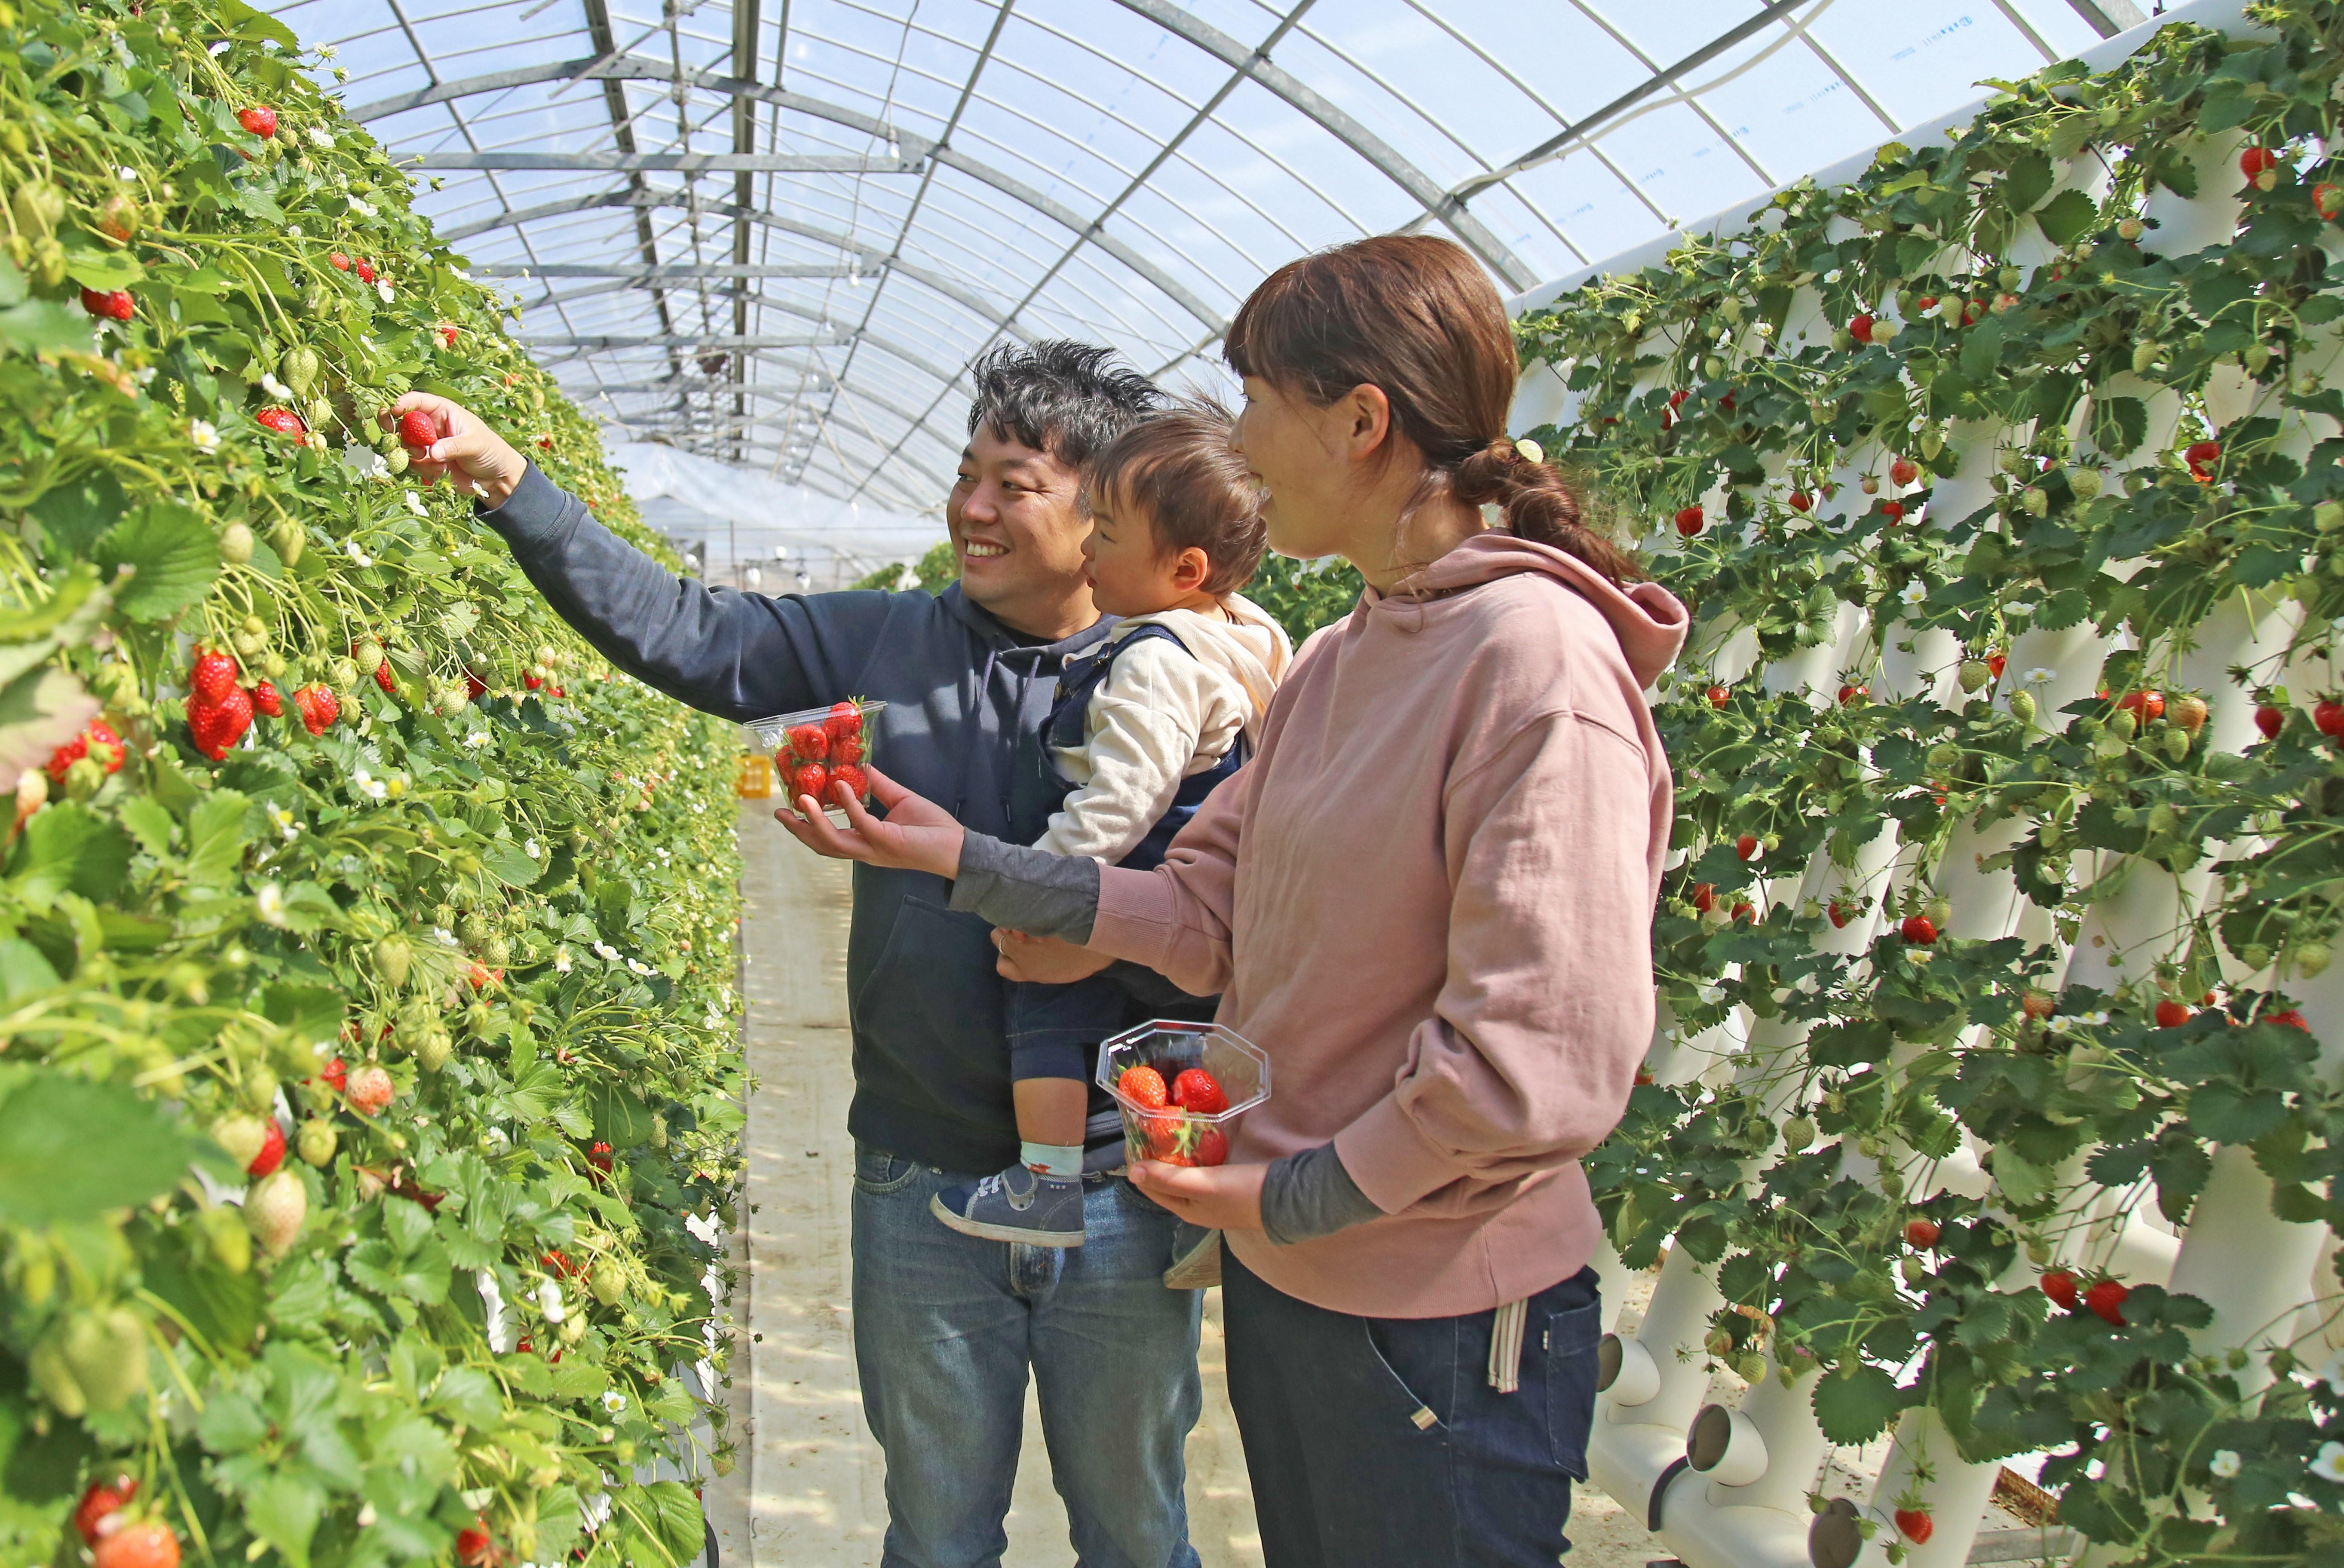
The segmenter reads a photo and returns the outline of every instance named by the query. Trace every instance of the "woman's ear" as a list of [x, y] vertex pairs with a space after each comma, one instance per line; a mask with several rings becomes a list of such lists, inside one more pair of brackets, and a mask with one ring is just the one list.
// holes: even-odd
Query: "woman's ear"
[[1392, 428], [1389, 398], [1379, 387], [1363, 382], [1338, 400], [1329, 410], [1338, 420], [1338, 437], [1354, 460], [1364, 460], [1382, 448]]

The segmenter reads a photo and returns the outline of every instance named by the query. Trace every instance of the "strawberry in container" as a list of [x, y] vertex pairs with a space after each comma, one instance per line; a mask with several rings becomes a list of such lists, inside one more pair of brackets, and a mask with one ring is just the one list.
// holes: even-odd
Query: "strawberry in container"
[[875, 719], [887, 706], [884, 702], [851, 699], [823, 708], [810, 709], [750, 721], [747, 726], [756, 737], [758, 746], [773, 752], [775, 773], [785, 798], [793, 804], [801, 795], [811, 795], [832, 811], [843, 811], [834, 788], [844, 782], [858, 799], [869, 800], [867, 768], [876, 737]]
[[1156, 1019], [1102, 1043], [1096, 1077], [1123, 1114], [1127, 1158], [1193, 1167], [1217, 1166], [1228, 1160], [1232, 1123], [1269, 1097], [1269, 1063], [1262, 1051], [1234, 1032], [1219, 1026]]

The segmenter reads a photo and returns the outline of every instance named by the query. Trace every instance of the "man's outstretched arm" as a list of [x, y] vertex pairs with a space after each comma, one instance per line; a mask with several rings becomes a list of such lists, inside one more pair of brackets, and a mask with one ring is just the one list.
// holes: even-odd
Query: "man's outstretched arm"
[[601, 524], [581, 501], [557, 487], [479, 417], [447, 399], [412, 391], [398, 400], [392, 416], [403, 431], [410, 413], [419, 413], [438, 433], [428, 448], [409, 444], [413, 471], [427, 484], [445, 476], [460, 492], [472, 495], [482, 520], [506, 539], [524, 572], [560, 615], [618, 667], [694, 707], [739, 720], [827, 703], [846, 693], [879, 641], [890, 598], [879, 593], [774, 599], [682, 579]]

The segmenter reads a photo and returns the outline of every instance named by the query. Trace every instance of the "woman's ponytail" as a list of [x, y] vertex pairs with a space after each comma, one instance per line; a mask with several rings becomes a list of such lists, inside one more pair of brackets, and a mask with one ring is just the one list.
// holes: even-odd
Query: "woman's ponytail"
[[1551, 464], [1530, 460], [1514, 441], [1500, 437], [1465, 457], [1450, 473], [1450, 490], [1457, 500], [1470, 506], [1493, 504], [1500, 510], [1507, 530], [1519, 538], [1556, 548], [1571, 554], [1614, 583], [1641, 580], [1644, 574], [1632, 557], [1587, 525], [1581, 491], [1565, 474]]

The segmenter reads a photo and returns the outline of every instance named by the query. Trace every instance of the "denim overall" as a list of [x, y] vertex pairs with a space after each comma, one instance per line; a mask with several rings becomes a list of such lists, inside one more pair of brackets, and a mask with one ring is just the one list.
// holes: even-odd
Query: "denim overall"
[[[1130, 994], [1103, 973], [1070, 985], [1012, 984], [1006, 999], [1012, 1079], [1088, 1078], [1098, 1042], [1126, 1026], [1130, 1015]], [[1056, 769], [1052, 748], [1079, 748], [1087, 737], [1087, 705], [1119, 654], [1144, 640], [1158, 637], [1187, 648], [1170, 629], [1153, 622], [1065, 663], [1037, 751], [1045, 780], [1062, 793], [1076, 786]], [[1150, 870], [1162, 865], [1170, 844], [1215, 788], [1249, 760], [1250, 746], [1241, 731], [1227, 753], [1209, 768], [1183, 780], [1170, 805], [1143, 840], [1116, 864], [1123, 868]]]

